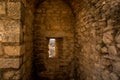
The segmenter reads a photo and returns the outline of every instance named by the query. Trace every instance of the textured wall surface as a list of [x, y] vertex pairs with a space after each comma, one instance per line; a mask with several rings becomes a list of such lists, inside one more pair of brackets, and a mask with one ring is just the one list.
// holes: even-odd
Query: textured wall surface
[[1, 0], [0, 3], [0, 80], [9, 80], [13, 79], [17, 80], [20, 79], [20, 75], [21, 69], [20, 70], [21, 60], [22, 58], [20, 57], [22, 53], [21, 54], [20, 36], [21, 24], [20, 20], [21, 16], [21, 12], [20, 7], [21, 9], [21, 5], [20, 1], [13, 1], [15, 0], [11, 1]]
[[[102, 80], [120, 80], [120, 0], [0, 0], [0, 80], [40, 80], [38, 79], [45, 80]], [[57, 56], [53, 58], [49, 58], [48, 50], [48, 46], [49, 38], [57, 38], [57, 44], [58, 50]]]
[[119, 80], [120, 78], [119, 72], [120, 68], [119, 69], [120, 64], [119, 51], [119, 41], [120, 23], [119, 25], [120, 17], [120, 13], [119, 15], [120, 9], [120, 4], [119, 6], [120, 1], [118, 0], [111, 1], [107, 0], [95, 0], [93, 1], [87, 1], [82, 3], [84, 3], [83, 6], [79, 7], [80, 6], [78, 2], [78, 4], [77, 7], [75, 6], [77, 3], [74, 1], [72, 5], [73, 5], [74, 13], [76, 14], [76, 23], [75, 32], [77, 33], [75, 36], [75, 43], [77, 42], [76, 46], [74, 47], [76, 48], [75, 51], [77, 57], [76, 58], [77, 61], [76, 62], [77, 79], [84, 80]]
[[34, 12], [32, 8], [33, 6], [30, 4], [26, 3], [26, 1], [24, 1], [26, 0], [22, 1], [22, 5], [21, 12], [22, 10], [21, 14], [22, 13], [21, 23], [22, 21], [21, 36], [21, 41], [22, 39], [21, 43], [22, 47], [21, 52], [23, 53], [22, 58], [22, 63], [24, 63], [20, 66], [22, 66], [21, 70], [22, 68], [21, 76], [22, 76], [20, 80], [32, 80], [32, 76], [33, 70], [32, 66], [33, 62], [33, 27], [34, 13], [33, 15]]
[[[62, 1], [58, 0], [50, 0], [52, 1], [46, 0], [45, 2], [41, 3], [35, 13], [35, 17], [34, 26], [35, 24], [34, 31], [34, 47], [35, 65], [37, 68], [36, 70], [39, 76], [49, 78], [51, 79], [49, 80], [58, 79], [66, 80], [66, 78], [69, 78], [69, 64], [73, 58], [74, 44], [74, 38], [73, 40], [74, 34], [73, 15], [69, 6]], [[57, 43], [59, 44], [61, 43], [62, 47], [58, 46], [56, 47], [61, 48], [62, 48], [60, 53], [58, 53], [56, 54], [58, 55], [53, 58], [49, 58], [48, 49], [48, 44], [49, 38], [56, 38], [56, 40], [61, 40], [61, 42], [60, 41], [56, 41], [56, 45]], [[42, 73], [39, 69], [40, 69], [39, 67], [43, 64], [44, 66]]]

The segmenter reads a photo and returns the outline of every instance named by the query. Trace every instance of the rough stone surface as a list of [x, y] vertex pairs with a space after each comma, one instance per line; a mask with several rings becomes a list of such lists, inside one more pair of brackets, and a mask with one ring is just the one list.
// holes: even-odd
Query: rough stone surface
[[103, 80], [111, 80], [109, 75], [109, 71], [106, 70], [102, 72], [102, 76]]
[[20, 72], [18, 71], [7, 71], [9, 72], [5, 72], [3, 75], [3, 79], [6, 80], [11, 80], [11, 79], [15, 80], [19, 80], [20, 78]]
[[109, 54], [112, 55], [117, 55], [117, 51], [115, 46], [109, 46], [108, 49]]
[[[22, 61], [21, 54], [20, 56], [21, 50], [20, 44], [21, 42], [21, 27], [22, 29], [21, 24], [21, 4], [20, 0], [0, 0], [0, 80], [18, 80], [17, 76], [12, 78], [11, 78], [14, 72], [15, 74], [16, 72], [15, 70], [21, 71]], [[21, 75], [21, 73], [20, 73], [16, 75]]]
[[8, 58], [0, 58], [0, 66], [1, 64], [0, 68], [19, 68], [20, 63], [20, 59], [18, 59], [20, 58], [16, 59], [12, 58], [14, 59]]
[[0, 32], [1, 30], [0, 35], [0, 41], [3, 42], [19, 42], [20, 40], [20, 21], [18, 20], [11, 20], [7, 19], [9, 20], [3, 19], [5, 20], [0, 20], [0, 26], [1, 24]]
[[118, 34], [115, 39], [117, 43], [120, 43], [120, 34]]
[[108, 51], [106, 47], [104, 47], [101, 49], [102, 53], [107, 53]]
[[111, 76], [111, 80], [119, 80], [119, 78], [115, 73], [111, 73], [110, 76]]
[[7, 9], [8, 7], [7, 12], [9, 17], [15, 19], [20, 19], [21, 17], [21, 11], [20, 13], [21, 9], [21, 3], [19, 2], [8, 2], [7, 5]]
[[21, 47], [19, 46], [4, 46], [4, 51], [6, 55], [11, 56], [20, 56], [20, 51]]
[[105, 44], [109, 44], [112, 43], [113, 39], [112, 32], [106, 32], [108, 33], [104, 33], [103, 36], [103, 41]]
[[117, 48], [119, 48], [120, 50], [120, 44], [117, 44]]
[[[72, 60], [73, 56], [74, 46], [74, 42], [73, 38], [74, 34], [74, 28], [73, 30], [74, 25], [73, 18], [74, 20], [71, 10], [68, 5], [63, 2], [64, 1], [58, 0], [54, 0], [49, 2], [49, 0], [44, 1], [46, 2], [40, 3], [42, 4], [38, 6], [38, 8], [35, 13], [35, 17], [36, 17], [34, 22], [35, 24], [34, 32], [34, 36], [33, 38], [35, 39], [34, 44], [34, 52], [37, 53], [33, 55], [37, 57], [33, 58], [35, 59], [35, 66], [37, 67], [36, 70], [39, 76], [40, 77], [44, 77], [44, 76], [52, 80], [61, 78], [59, 79], [65, 80], [70, 78], [70, 73], [71, 75], [73, 74], [68, 72], [72, 72], [73, 68], [69, 69], [69, 65]], [[49, 58], [48, 49], [48, 45], [50, 37], [51, 38], [55, 38], [56, 40], [56, 56], [52, 58]], [[38, 68], [43, 65], [44, 65], [43, 68]], [[42, 70], [42, 74], [41, 72]], [[66, 75], [67, 74], [69, 75]]]
[[119, 76], [120, 74], [119, 75], [120, 71], [120, 62], [117, 62], [113, 63], [113, 68], [114, 72], [118, 73]]
[[0, 15], [5, 15], [6, 13], [6, 9], [5, 11], [6, 5], [5, 7], [5, 2], [0, 2]]
[[0, 44], [0, 56], [4, 55], [3, 54], [3, 47], [1, 43]]
[[[0, 80], [120, 80], [120, 0], [0, 0]], [[54, 58], [49, 58], [48, 49], [49, 38], [56, 38], [56, 50], [57, 54]], [[17, 74], [13, 77], [14, 72]], [[20, 79], [17, 77], [22, 76]]]
[[[76, 79], [85, 80], [111, 80], [110, 73], [113, 72], [114, 74], [115, 70], [112, 69], [113, 63], [112, 60], [118, 61], [117, 58], [117, 57], [119, 54], [118, 46], [116, 46], [116, 41], [117, 43], [119, 42], [118, 38], [119, 34], [119, 24], [117, 24], [117, 20], [119, 22], [120, 17], [119, 16], [117, 13], [118, 12], [119, 14], [119, 0], [112, 1], [106, 0], [96, 0], [92, 1], [88, 0], [81, 2], [79, 1], [81, 0], [75, 0], [70, 2], [72, 2], [72, 7], [73, 11], [76, 15], [76, 22], [75, 33], [76, 31], [75, 38], [75, 50], [76, 56], [80, 56], [75, 58], [77, 58], [76, 62], [76, 66], [80, 66], [79, 67], [79, 68], [77, 67], [76, 73], [77, 73]], [[102, 57], [106, 55], [111, 56], [106, 59], [105, 59]], [[79, 47], [76, 45], [80, 45]], [[78, 5], [75, 4], [79, 3], [78, 4]], [[84, 4], [84, 5], [81, 4], [85, 3]], [[112, 16], [115, 15], [117, 16]], [[97, 56], [98, 58], [95, 57]], [[113, 57], [114, 55], [114, 59]], [[119, 63], [118, 65], [120, 65]], [[102, 74], [102, 78], [101, 76]], [[86, 5], [87, 4], [89, 5]], [[79, 6], [81, 7], [78, 7]], [[94, 66], [95, 65], [97, 66]]]

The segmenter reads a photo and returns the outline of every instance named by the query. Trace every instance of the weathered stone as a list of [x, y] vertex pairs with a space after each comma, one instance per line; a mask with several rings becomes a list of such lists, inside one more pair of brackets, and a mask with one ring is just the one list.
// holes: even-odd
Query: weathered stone
[[3, 34], [4, 33], [0, 32], [0, 41], [1, 43], [3, 39], [1, 38], [3, 38]]
[[[20, 68], [17, 68], [20, 61], [15, 59], [19, 58], [20, 52], [24, 54], [21, 55], [23, 64], [19, 67], [23, 69], [21, 73], [22, 77], [20, 80], [35, 80], [31, 78], [31, 73], [36, 71], [30, 71], [35, 69], [38, 73], [32, 73], [35, 75], [41, 73], [45, 79], [40, 79], [41, 80], [85, 80], [119, 80], [118, 76], [120, 76], [119, 65], [120, 58], [119, 51], [120, 53], [119, 46], [120, 42], [119, 38], [120, 14], [119, 16], [120, 10], [120, 0], [38, 0], [40, 1], [34, 0], [0, 0], [1, 3], [3, 3], [1, 10], [1, 4], [0, 5], [0, 44], [1, 42], [0, 51], [1, 51], [0, 56], [1, 60], [0, 61], [0, 79], [5, 80], [18, 80], [18, 78], [8, 79], [16, 72], [13, 70], [17, 70]], [[56, 41], [57, 49], [56, 47], [56, 52], [59, 57], [55, 57], [51, 59], [48, 58], [49, 54], [48, 53], [48, 42], [47, 38], [62, 38], [62, 40]], [[20, 42], [19, 47], [17, 42]], [[20, 45], [21, 47], [23, 49], [20, 49]], [[33, 69], [31, 68], [33, 65]], [[5, 53], [6, 55], [2, 54]], [[40, 77], [41, 78], [41, 74]]]
[[0, 42], [2, 42], [4, 34], [4, 25], [2, 20], [0, 20]]
[[106, 27], [107, 23], [104, 21], [100, 21], [99, 24], [99, 26], [104, 27]]
[[2, 41], [5, 42], [20, 42], [20, 33], [15, 33], [17, 34], [10, 32], [3, 34], [6, 36], [4, 36]]
[[6, 71], [8, 72], [4, 72], [3, 77], [4, 80], [19, 80], [20, 78], [20, 71]]
[[110, 74], [111, 80], [119, 80], [119, 78], [115, 73], [112, 73]]
[[110, 74], [109, 76], [110, 72], [106, 70], [102, 72], [102, 76], [103, 80], [112, 80], [110, 78]]
[[5, 23], [3, 24], [4, 26], [4, 31], [7, 32], [19, 33], [20, 32], [21, 24], [20, 20], [11, 20], [7, 19], [9, 20], [2, 20], [2, 23]]
[[108, 26], [106, 27], [111, 27], [112, 28], [115, 22], [115, 20], [111, 19], [107, 20], [107, 22]]
[[6, 55], [11, 56], [20, 56], [20, 48], [21, 50], [20, 46], [4, 46], [4, 51]]
[[20, 19], [21, 15], [21, 11], [20, 13], [21, 9], [20, 11], [21, 7], [21, 3], [19, 2], [8, 2], [7, 4], [8, 8], [7, 6], [8, 10], [7, 11], [9, 17], [15, 19]]
[[108, 51], [107, 47], [102, 47], [104, 48], [101, 48], [102, 53], [108, 53]]
[[5, 10], [6, 5], [5, 7], [5, 2], [0, 2], [0, 15], [6, 14], [6, 8]]
[[112, 31], [108, 32], [107, 32], [103, 34], [103, 41], [105, 44], [109, 44], [113, 42], [113, 40]]
[[113, 64], [113, 71], [118, 74], [119, 74], [119, 77], [120, 75], [119, 72], [120, 74], [120, 62], [116, 62], [114, 63]]
[[0, 58], [0, 68], [19, 68], [20, 66], [20, 59], [18, 58]]
[[105, 66], [109, 66], [111, 64], [109, 60], [105, 59], [100, 60], [102, 61], [102, 65]]
[[104, 58], [109, 60], [120, 61], [120, 58], [117, 56], [110, 55], [112, 56], [107, 55], [105, 56], [104, 57]]
[[12, 20], [3, 20], [4, 24], [4, 31], [3, 35], [4, 35], [2, 38], [2, 42], [19, 42], [20, 40], [20, 25], [21, 27], [19, 19], [18, 21]]
[[[61, 74], [58, 76], [61, 76], [61, 80], [65, 80], [64, 77], [67, 77], [65, 76], [63, 77], [64, 71], [66, 71], [68, 70], [67, 66], [71, 60], [72, 58], [74, 42], [73, 34], [74, 30], [72, 26], [73, 26], [72, 23], [74, 22], [73, 19], [73, 15], [71, 11], [68, 7], [68, 5], [64, 4], [65, 3], [61, 0], [53, 1], [51, 0], [50, 2], [48, 1], [43, 2], [43, 3], [37, 10], [37, 12], [39, 13], [35, 14], [35, 24], [40, 26], [35, 26], [34, 29], [35, 31], [34, 38], [37, 38], [35, 43], [38, 45], [35, 45], [35, 52], [39, 54], [35, 54], [34, 55], [36, 56], [37, 60], [35, 60], [35, 62], [37, 66], [37, 71], [39, 76], [40, 71], [44, 71], [46, 68], [46, 72], [43, 72], [43, 75], [45, 75], [47, 76], [45, 77], [50, 77], [57, 78], [53, 74], [54, 71], [60, 70]], [[49, 42], [49, 38], [53, 38], [51, 37], [55, 38], [56, 42], [56, 55], [50, 58], [50, 55], [48, 53], [48, 46], [46, 46]], [[42, 59], [46, 59], [49, 58], [49, 60], [46, 60], [45, 65], [46, 66], [44, 69], [44, 64], [41, 68], [39, 67], [43, 64], [38, 61]], [[82, 31], [84, 32], [85, 27], [82, 27]], [[60, 68], [59, 66], [60, 65], [64, 67]], [[46, 37], [48, 37], [48, 39], [43, 39]], [[62, 63], [61, 60], [64, 59], [64, 60]], [[46, 3], [49, 3], [47, 6]], [[91, 32], [94, 34], [94, 31]], [[42, 54], [39, 53], [44, 53]], [[59, 60], [60, 58], [60, 62]], [[47, 75], [45, 74], [49, 74]], [[52, 78], [51, 80], [53, 80]], [[29, 24], [29, 21], [28, 22]], [[41, 37], [42, 36], [44, 37]], [[42, 45], [44, 46], [41, 46]], [[59, 64], [58, 63], [59, 61]]]
[[0, 20], [0, 32], [3, 32], [4, 30], [4, 24], [2, 20]]
[[115, 37], [115, 41], [118, 43], [120, 43], [120, 34]]
[[0, 56], [3, 55], [3, 48], [1, 42], [0, 45]]
[[120, 44], [117, 44], [117, 48], [120, 48]]
[[108, 46], [108, 53], [111, 55], [117, 55], [118, 54], [115, 46]]
[[100, 45], [96, 45], [96, 50], [100, 51], [101, 50], [101, 46]]

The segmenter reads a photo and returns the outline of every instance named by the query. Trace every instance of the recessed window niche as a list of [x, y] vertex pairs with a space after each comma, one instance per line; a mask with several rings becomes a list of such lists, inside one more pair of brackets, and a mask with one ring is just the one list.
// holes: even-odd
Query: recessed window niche
[[50, 37], [48, 46], [49, 50], [48, 52], [49, 54], [49, 58], [51, 58], [55, 57], [56, 53], [56, 39], [55, 38], [51, 38]]
[[61, 54], [62, 56], [62, 49], [63, 39], [61, 38], [48, 38], [48, 52], [49, 56], [47, 57], [52, 58], [58, 58]]

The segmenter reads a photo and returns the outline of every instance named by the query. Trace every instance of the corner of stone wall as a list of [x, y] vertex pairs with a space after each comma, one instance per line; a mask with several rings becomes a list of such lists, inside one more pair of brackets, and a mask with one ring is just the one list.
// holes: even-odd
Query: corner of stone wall
[[32, 61], [33, 57], [33, 21], [34, 17], [33, 13], [34, 13], [31, 7], [34, 7], [32, 6], [28, 3], [27, 4], [26, 0], [23, 0], [21, 4], [22, 4], [21, 11], [21, 17], [22, 15], [21, 19], [22, 23], [21, 34], [21, 42], [22, 46], [21, 50], [23, 54], [22, 57], [22, 62], [23, 60], [21, 67], [22, 72], [21, 73], [22, 77], [21, 80], [31, 80], [32, 79], [32, 75], [33, 69], [32, 71], [33, 59]]

